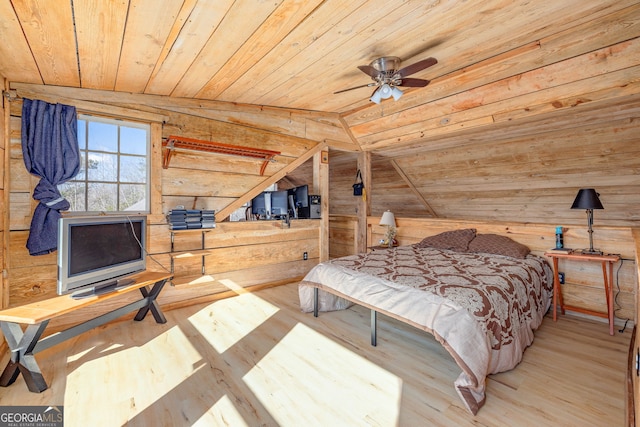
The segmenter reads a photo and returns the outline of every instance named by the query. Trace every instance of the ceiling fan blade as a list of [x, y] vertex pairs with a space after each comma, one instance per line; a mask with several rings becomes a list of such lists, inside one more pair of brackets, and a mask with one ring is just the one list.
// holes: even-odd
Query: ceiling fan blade
[[377, 83], [373, 82], [368, 84], [367, 84], [349, 88], [347, 89], [345, 89], [334, 92], [334, 94], [336, 94], [348, 91], [365, 87], [369, 87], [377, 85]]
[[427, 86], [430, 82], [430, 80], [421, 79], [413, 78], [404, 78], [401, 80], [401, 84], [399, 84], [399, 86], [406, 87], [423, 87]]
[[369, 65], [362, 65], [357, 68], [359, 69], [366, 74], [375, 79], [380, 73], [380, 72], [373, 67]]
[[437, 60], [433, 57], [429, 57], [429, 58], [422, 60], [403, 68], [398, 71], [395, 75], [402, 79], [407, 76], [415, 73], [425, 69], [436, 64]]

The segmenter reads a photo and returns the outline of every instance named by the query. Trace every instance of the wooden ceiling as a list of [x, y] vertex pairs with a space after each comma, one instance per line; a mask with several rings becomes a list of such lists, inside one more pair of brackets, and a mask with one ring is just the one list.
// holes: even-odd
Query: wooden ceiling
[[[345, 166], [332, 176], [331, 213], [354, 214], [353, 197], [349, 197], [357, 155], [346, 151], [372, 152], [372, 213], [391, 208], [397, 215], [581, 224], [585, 216], [568, 208], [579, 188], [596, 186], [607, 209], [598, 213], [598, 224], [625, 225], [640, 222], [640, 176], [637, 159], [640, 153], [640, 2], [634, 0], [185, 0], [0, 0], [0, 72], [16, 95], [56, 102], [71, 100], [93, 112], [135, 111], [165, 115], [189, 115], [216, 125], [216, 131], [189, 129], [188, 136], [293, 153], [322, 141], [332, 147], [332, 166]], [[439, 63], [410, 77], [432, 80], [425, 88], [406, 88], [400, 100], [386, 99], [379, 106], [369, 101], [371, 86], [336, 94], [340, 90], [370, 83], [370, 77], [356, 68], [384, 55], [401, 57], [402, 67], [433, 56]], [[162, 131], [171, 132], [174, 124], [166, 123]], [[345, 201], [334, 200], [344, 191]]]
[[[386, 156], [406, 156], [418, 152], [506, 134], [529, 134], [561, 113], [564, 118], [571, 109], [571, 123], [594, 120], [599, 109], [631, 110], [639, 108], [638, 79], [640, 68], [640, 7], [636, 0], [526, 0], [516, 1], [494, 0], [472, 1], [446, 0], [289, 0], [128, 0], [0, 0], [0, 74], [12, 82], [166, 96], [179, 99], [193, 99], [276, 107], [289, 110], [325, 112], [337, 116], [359, 149], [372, 150]], [[382, 56], [399, 56], [404, 66], [431, 56], [439, 63], [412, 76], [432, 81], [426, 88], [407, 88], [399, 101], [388, 99], [377, 105], [370, 102], [371, 88], [356, 89], [335, 95], [335, 91], [369, 83], [371, 78], [356, 68]]]

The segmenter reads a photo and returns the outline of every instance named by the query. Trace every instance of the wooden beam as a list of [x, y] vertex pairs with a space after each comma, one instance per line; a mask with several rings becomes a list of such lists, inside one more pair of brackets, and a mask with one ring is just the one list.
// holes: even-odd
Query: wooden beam
[[319, 261], [321, 262], [329, 260], [329, 205], [328, 201], [329, 195], [329, 153], [326, 148], [321, 151], [315, 153], [313, 157], [313, 188], [314, 194], [320, 195], [321, 209], [321, 213], [319, 239], [319, 246], [320, 252]]
[[[226, 123], [268, 130], [272, 132], [325, 142], [337, 148], [352, 151], [359, 150], [357, 143], [338, 114], [334, 113], [225, 102], [171, 97], [167, 96], [139, 94], [91, 89], [85, 89], [22, 83], [11, 83], [11, 87], [21, 96], [42, 99], [49, 102], [61, 102], [65, 100], [70, 105], [78, 105], [83, 102], [89, 102], [83, 107], [105, 114], [117, 111], [121, 108], [133, 118], [135, 114], [152, 115], [147, 110], [151, 108], [200, 117]], [[168, 122], [169, 118], [159, 112], [155, 120]], [[141, 109], [137, 110], [135, 105], [140, 105]], [[105, 106], [100, 103], [110, 104]]]
[[356, 210], [358, 219], [358, 228], [356, 238], [357, 252], [365, 252], [367, 245], [371, 243], [367, 238], [368, 231], [367, 222], [367, 218], [370, 214], [371, 210], [371, 203], [369, 195], [371, 191], [371, 152], [360, 152], [358, 155], [357, 166], [361, 173], [364, 186], [363, 193], [359, 198]]
[[[1, 128], [2, 131], [0, 136], [2, 139], [0, 147], [2, 150], [1, 156], [3, 164], [0, 170], [0, 183], [1, 203], [3, 204], [0, 235], [2, 236], [2, 244], [0, 256], [0, 309], [8, 307], [9, 303], [9, 281], [7, 275], [9, 263], [9, 241], [10, 219], [10, 193], [9, 189], [10, 175], [10, 110], [9, 99], [3, 95], [2, 100], [2, 118], [3, 124]], [[3, 89], [9, 90], [8, 81], [4, 78], [3, 85]], [[4, 342], [1, 333], [0, 334], [0, 342]]]
[[45, 95], [83, 100], [90, 100], [94, 102], [116, 103], [150, 105], [167, 109], [174, 108], [192, 108], [196, 109], [243, 112], [278, 114], [285, 116], [289, 116], [293, 114], [311, 118], [336, 118], [337, 114], [308, 110], [295, 109], [220, 101], [173, 97], [160, 95], [141, 94], [104, 90], [79, 88], [11, 82], [11, 89], [20, 90], [27, 92], [36, 92]]
[[[48, 86], [12, 83], [11, 88], [16, 91], [17, 95], [22, 98], [37, 99], [51, 103], [60, 103], [74, 106], [81, 112], [95, 113], [121, 117], [129, 119], [135, 119], [153, 122], [165, 122], [169, 120], [168, 116], [130, 108], [126, 108], [112, 105], [102, 104], [98, 102], [87, 101], [71, 96], [62, 96], [51, 92]], [[77, 89], [80, 91], [84, 91], [88, 89]], [[74, 93], [74, 91], [68, 91]]]

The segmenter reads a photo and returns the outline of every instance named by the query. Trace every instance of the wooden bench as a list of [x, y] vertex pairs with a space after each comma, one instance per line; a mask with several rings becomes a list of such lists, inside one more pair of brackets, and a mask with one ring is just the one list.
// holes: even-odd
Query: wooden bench
[[[80, 299], [74, 299], [69, 294], [0, 311], [0, 326], [10, 349], [10, 359], [0, 377], [0, 386], [6, 387], [14, 383], [21, 372], [30, 392], [42, 392], [48, 388], [45, 380], [35, 359], [34, 354], [133, 311], [138, 310], [133, 320], [141, 321], [150, 310], [157, 323], [167, 323], [156, 300], [167, 280], [171, 278], [171, 274], [144, 271], [133, 275], [134, 283], [128, 286], [106, 294]], [[41, 339], [43, 333], [50, 320], [72, 311], [116, 297], [139, 288], [142, 295], [141, 299], [87, 321]], [[24, 332], [21, 324], [27, 325]]]

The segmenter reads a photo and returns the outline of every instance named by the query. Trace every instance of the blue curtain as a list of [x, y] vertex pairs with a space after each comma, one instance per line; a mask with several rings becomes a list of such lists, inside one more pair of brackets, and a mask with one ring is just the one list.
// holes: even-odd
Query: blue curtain
[[31, 255], [42, 255], [57, 250], [57, 226], [61, 210], [68, 210], [71, 204], [61, 196], [56, 186], [73, 178], [80, 171], [80, 157], [77, 136], [77, 115], [75, 107], [58, 104], [51, 104], [38, 100], [23, 99], [22, 120], [22, 148], [25, 165], [29, 172], [41, 178], [34, 191], [33, 198], [39, 201], [31, 221], [30, 232], [26, 245]]

